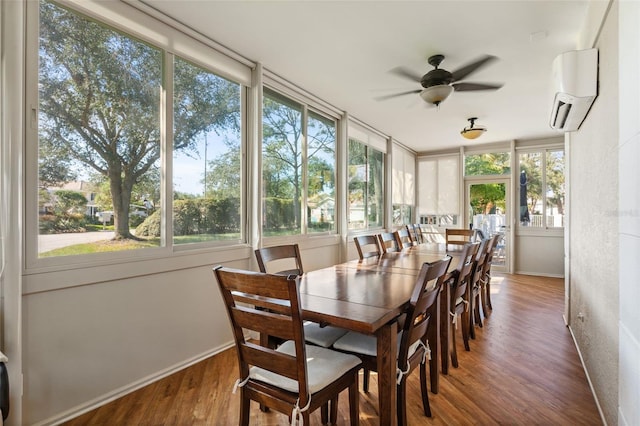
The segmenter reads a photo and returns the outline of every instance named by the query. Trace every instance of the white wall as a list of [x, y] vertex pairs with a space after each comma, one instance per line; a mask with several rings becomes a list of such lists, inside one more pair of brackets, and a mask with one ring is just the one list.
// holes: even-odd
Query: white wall
[[514, 266], [515, 264], [514, 272], [522, 274], [555, 277], [564, 277], [564, 237], [562, 234], [558, 235], [525, 235], [516, 233], [514, 241], [515, 247], [511, 252], [515, 257]]
[[619, 298], [620, 302], [619, 335], [619, 398], [618, 425], [640, 425], [640, 334], [640, 310], [637, 305], [640, 300], [640, 285], [638, 281], [640, 276], [640, 195], [640, 173], [638, 168], [640, 164], [640, 3], [626, 1], [619, 3], [619, 88], [619, 124], [620, 128], [618, 152], [619, 170], [619, 207], [618, 211], [619, 223]]
[[615, 3], [607, 17], [595, 47], [599, 48], [599, 94], [579, 131], [571, 133], [567, 139], [569, 146], [570, 211], [569, 215], [570, 277], [570, 313], [568, 321], [606, 424], [617, 425], [618, 387], [618, 314], [619, 310], [618, 279], [618, 258], [619, 254], [618, 233], [618, 132], [618, 26], [617, 7]]

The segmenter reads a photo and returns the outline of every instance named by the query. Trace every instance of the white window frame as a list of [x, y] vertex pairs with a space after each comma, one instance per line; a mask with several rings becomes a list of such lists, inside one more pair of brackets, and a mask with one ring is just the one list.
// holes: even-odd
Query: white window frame
[[[162, 51], [164, 55], [164, 79], [165, 89], [162, 95], [164, 102], [161, 106], [161, 129], [162, 133], [161, 162], [162, 172], [161, 191], [164, 203], [162, 243], [160, 247], [95, 254], [45, 258], [38, 258], [38, 207], [37, 174], [38, 144], [33, 142], [38, 140], [37, 106], [38, 102], [38, 85], [33, 83], [39, 80], [38, 59], [39, 1], [26, 2], [26, 52], [25, 135], [25, 228], [24, 232], [25, 250], [25, 273], [65, 270], [167, 257], [173, 253], [187, 251], [197, 253], [203, 250], [229, 250], [229, 244], [215, 244], [205, 243], [178, 245], [172, 245], [172, 145], [172, 89], [171, 68], [167, 65], [174, 54], [201, 66], [211, 72], [241, 85], [243, 98], [242, 125], [243, 179], [246, 180], [248, 132], [247, 113], [248, 92], [252, 89], [252, 64], [247, 61], [243, 62], [222, 52], [219, 45], [208, 40], [199, 39], [175, 27], [171, 26], [124, 2], [89, 2], [81, 0], [60, 0], [55, 3], [95, 20], [132, 38], [140, 40]], [[245, 202], [243, 204], [242, 221], [242, 246], [246, 246], [248, 235], [247, 229], [248, 215]]]

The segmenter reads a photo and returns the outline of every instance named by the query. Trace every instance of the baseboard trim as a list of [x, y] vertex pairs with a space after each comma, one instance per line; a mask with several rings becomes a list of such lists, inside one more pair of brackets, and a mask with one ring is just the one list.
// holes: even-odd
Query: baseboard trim
[[580, 361], [584, 371], [590, 388], [596, 404], [599, 413], [604, 426], [608, 426], [606, 420], [593, 385], [588, 371], [585, 364], [580, 348], [576, 339], [573, 331], [570, 325], [566, 326], [569, 330], [573, 341], [579, 356]]
[[217, 354], [234, 346], [234, 342], [229, 343], [218, 347], [205, 352], [153, 374], [119, 388], [102, 396], [86, 402], [86, 403], [34, 424], [34, 426], [41, 426], [58, 425], [77, 417], [83, 414], [93, 410], [144, 387], [197, 363]]
[[564, 274], [553, 274], [536, 272], [518, 271], [517, 271], [513, 273], [515, 274], [528, 275], [533, 276], [537, 276], [555, 278], [564, 278]]

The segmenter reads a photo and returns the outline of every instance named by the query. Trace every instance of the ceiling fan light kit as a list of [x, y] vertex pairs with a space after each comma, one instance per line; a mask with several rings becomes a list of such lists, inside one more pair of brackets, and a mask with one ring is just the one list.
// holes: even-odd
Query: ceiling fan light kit
[[447, 99], [454, 89], [452, 86], [443, 84], [428, 87], [421, 91], [420, 95], [423, 100], [428, 103], [437, 106], [443, 101]]
[[488, 130], [483, 126], [475, 126], [475, 120], [477, 120], [477, 117], [473, 117], [468, 119], [470, 126], [464, 128], [461, 132], [462, 136], [467, 139], [475, 139], [481, 136], [481, 135]]
[[425, 74], [420, 75], [409, 69], [402, 67], [393, 68], [392, 72], [401, 77], [420, 84], [423, 88], [383, 96], [376, 98], [379, 100], [385, 100], [410, 94], [419, 93], [422, 99], [429, 104], [437, 106], [451, 95], [455, 91], [473, 91], [496, 90], [502, 87], [502, 84], [496, 83], [486, 83], [468, 82], [464, 81], [467, 77], [481, 69], [497, 59], [494, 55], [484, 55], [461, 67], [452, 72], [446, 70], [438, 67], [444, 59], [444, 55], [437, 54], [428, 58], [428, 63], [435, 68]]

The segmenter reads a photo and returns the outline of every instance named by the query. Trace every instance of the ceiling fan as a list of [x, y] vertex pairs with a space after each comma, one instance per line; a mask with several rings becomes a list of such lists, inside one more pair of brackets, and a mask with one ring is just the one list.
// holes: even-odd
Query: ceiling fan
[[421, 84], [423, 88], [404, 92], [387, 95], [376, 98], [378, 100], [384, 100], [409, 94], [419, 93], [423, 100], [430, 104], [437, 106], [449, 96], [454, 91], [467, 91], [496, 90], [502, 87], [502, 84], [475, 83], [471, 82], [462, 82], [466, 77], [499, 58], [491, 55], [485, 55], [463, 66], [452, 72], [438, 67], [444, 59], [444, 55], [437, 54], [428, 58], [428, 63], [435, 68], [421, 76], [413, 71], [403, 67], [394, 68], [391, 72], [399, 76]]

